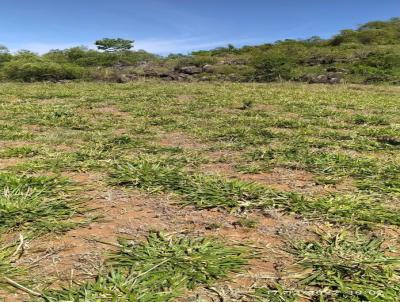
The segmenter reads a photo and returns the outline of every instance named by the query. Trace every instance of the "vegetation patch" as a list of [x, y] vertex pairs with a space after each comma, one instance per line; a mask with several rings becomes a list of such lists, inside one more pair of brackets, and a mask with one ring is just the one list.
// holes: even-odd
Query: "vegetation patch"
[[15, 157], [22, 158], [26, 158], [33, 157], [39, 154], [39, 152], [37, 149], [27, 146], [25, 146], [23, 147], [10, 148], [3, 150], [5, 151], [0, 152], [0, 158], [11, 158]]
[[[295, 256], [296, 262], [290, 269], [291, 273], [284, 278], [286, 286], [281, 284], [273, 284], [267, 287], [256, 289], [255, 296], [264, 301], [287, 301], [294, 302], [306, 300], [314, 302], [327, 301], [352, 301], [356, 302], [367, 301], [376, 302], [374, 301], [396, 302], [400, 294], [400, 260], [399, 253], [385, 246], [384, 240], [374, 236], [346, 230], [320, 235], [318, 240], [292, 242], [288, 251]], [[294, 269], [299, 272], [293, 274]]]
[[[59, 81], [85, 79], [94, 81], [99, 80], [124, 83], [142, 78], [157, 78], [165, 80], [191, 81], [196, 80], [208, 81], [269, 82], [286, 80], [328, 84], [337, 84], [346, 81], [352, 83], [384, 83], [399, 84], [400, 74], [399, 44], [400, 18], [393, 18], [386, 21], [375, 21], [364, 24], [355, 29], [346, 29], [329, 39], [323, 39], [315, 36], [308, 39], [289, 39], [253, 46], [245, 46], [238, 48], [231, 44], [213, 49], [196, 51], [186, 55], [174, 54], [164, 57], [149, 53], [143, 50], [132, 51], [134, 41], [118, 38], [106, 38], [94, 42], [99, 51], [83, 47], [76, 47], [60, 50], [52, 50], [41, 56], [26, 50], [13, 54], [4, 46], [0, 45], [0, 79], [26, 82], [41, 81]], [[282, 127], [297, 127], [292, 123], [283, 122]], [[365, 119], [361, 117], [354, 122], [364, 123]], [[245, 102], [243, 109], [249, 109]]]
[[[1, 115], [0, 120], [0, 211], [1, 270], [22, 284], [35, 290], [46, 288], [46, 276], [67, 287], [58, 276], [69, 276], [69, 267], [74, 267], [73, 285], [65, 290], [46, 292], [53, 301], [85, 301], [107, 299], [129, 301], [126, 296], [139, 294], [151, 301], [156, 290], [162, 299], [171, 299], [193, 287], [210, 286], [214, 271], [191, 260], [196, 269], [191, 271], [186, 264], [182, 270], [172, 259], [153, 270], [165, 277], [171, 286], [162, 283], [158, 292], [149, 281], [162, 282], [151, 271], [132, 281], [136, 277], [160, 263], [155, 260], [166, 248], [161, 239], [150, 239], [160, 250], [143, 243], [153, 260], [142, 256], [143, 246], [121, 241], [120, 251], [111, 257], [97, 279], [88, 283], [78, 279], [86, 273], [86, 253], [99, 253], [98, 249], [78, 249], [78, 254], [73, 257], [56, 248], [65, 242], [85, 246], [92, 233], [98, 239], [113, 243], [113, 233], [142, 230], [141, 212], [151, 216], [154, 223], [161, 222], [169, 230], [190, 230], [220, 235], [233, 240], [246, 237], [254, 239], [252, 247], [261, 259], [243, 278], [256, 278], [260, 275], [274, 275], [281, 264], [279, 250], [284, 248], [282, 232], [300, 238], [307, 235], [307, 226], [328, 229], [361, 227], [367, 239], [374, 234], [398, 234], [400, 222], [399, 201], [400, 161], [398, 140], [400, 119], [398, 88], [389, 86], [279, 84], [211, 83], [173, 83], [139, 81], [131, 84], [89, 83], [37, 84], [3, 83], [0, 90]], [[325, 301], [346, 299], [344, 294], [335, 291], [332, 279], [327, 286], [301, 284], [299, 277], [288, 285], [282, 279], [281, 287], [258, 282], [257, 286], [266, 286], [255, 293], [248, 287], [254, 301], [290, 301], [301, 300], [302, 293], [295, 290], [326, 290]], [[90, 203], [110, 220], [100, 221], [89, 228], [84, 239], [73, 232], [61, 237], [62, 232], [80, 225], [87, 215], [83, 215], [82, 196], [93, 197]], [[58, 263], [49, 266], [50, 257], [35, 263], [35, 273], [42, 271], [48, 276], [34, 275], [28, 266], [23, 277], [14, 268], [49, 254], [35, 249], [47, 237], [37, 237], [46, 232], [58, 232], [53, 242]], [[15, 247], [5, 252], [18, 232], [24, 237], [26, 246], [14, 257]], [[397, 288], [384, 278], [377, 278], [370, 288]], [[352, 257], [343, 256], [353, 269], [354, 276], [342, 273], [344, 280], [354, 280], [358, 273]], [[217, 290], [231, 297], [240, 296], [233, 284], [232, 296], [223, 283]], [[214, 253], [214, 247], [206, 254], [195, 254], [206, 263], [217, 263], [207, 256]], [[129, 278], [127, 258], [137, 256], [134, 261], [135, 272]], [[177, 212], [169, 203], [171, 199], [182, 205], [193, 205]], [[148, 199], [142, 193], [138, 199], [132, 189], [159, 194]], [[78, 185], [53, 174], [69, 175], [83, 185], [78, 189]], [[268, 245], [265, 259], [258, 249], [264, 240]], [[315, 265], [302, 270], [303, 276], [320, 269]], [[315, 242], [326, 250], [331, 247], [324, 238]], [[119, 227], [103, 233], [100, 228], [115, 223]], [[174, 273], [164, 275], [160, 270], [171, 262], [175, 265], [167, 267]], [[378, 248], [388, 257], [395, 255], [385, 251], [386, 242]], [[209, 290], [199, 289], [200, 295], [217, 295]], [[301, 261], [305, 256], [296, 256], [305, 249], [299, 248], [294, 260]], [[174, 247], [183, 236], [171, 237]], [[354, 234], [348, 237], [348, 243], [362, 236]], [[315, 301], [324, 301], [320, 296], [308, 295]], [[276, 210], [296, 218], [281, 217]], [[328, 260], [341, 251], [323, 256]], [[177, 215], [166, 221], [160, 221], [170, 214]], [[241, 213], [236, 218], [227, 212]], [[205, 271], [200, 277], [192, 272]], [[105, 188], [105, 179], [112, 185]], [[122, 250], [135, 251], [125, 255]], [[172, 198], [165, 199], [163, 194], [169, 194]], [[199, 213], [195, 209], [210, 209]], [[309, 254], [320, 255], [312, 249]]]
[[117, 185], [140, 188], [150, 192], [172, 192], [182, 196], [182, 203], [194, 205], [199, 208], [211, 208], [220, 207], [230, 209], [243, 209], [261, 207], [265, 205], [271, 205], [276, 201], [290, 198], [290, 195], [283, 193], [278, 193], [253, 183], [236, 180], [227, 180], [220, 177], [187, 172], [183, 169], [182, 165], [174, 165], [172, 161], [146, 156], [139, 159], [121, 164], [117, 164], [111, 174], [111, 183]]
[[201, 285], [207, 286], [222, 278], [226, 277], [230, 272], [239, 272], [247, 263], [247, 252], [245, 248], [229, 247], [211, 239], [201, 238], [192, 238], [181, 236], [169, 236], [154, 232], [149, 234], [146, 242], [137, 244], [124, 240], [120, 241], [120, 250], [109, 258], [104, 272], [94, 281], [62, 290], [49, 292], [45, 296], [46, 301], [144, 301], [171, 301], [189, 290]]
[[[327, 291], [321, 295], [328, 301], [396, 301], [400, 295], [400, 257], [395, 255], [392, 250], [383, 246], [383, 240], [372, 236], [368, 236], [360, 234], [353, 234], [345, 232], [340, 232], [335, 234], [321, 235], [321, 241], [299, 242], [293, 246], [293, 253], [298, 259], [298, 264], [305, 268], [311, 268], [312, 272], [309, 276], [301, 281], [301, 284], [318, 288]], [[315, 301], [321, 297], [314, 297]]]
[[111, 184], [139, 188], [151, 192], [171, 192], [180, 196], [182, 204], [193, 205], [200, 209], [222, 207], [230, 210], [263, 209], [279, 208], [288, 212], [294, 212], [312, 218], [323, 218], [335, 222], [358, 224], [373, 223], [382, 223], [400, 225], [399, 211], [390, 208], [368, 197], [358, 196], [347, 196], [341, 195], [309, 199], [298, 194], [278, 192], [261, 185], [255, 183], [236, 180], [230, 180], [217, 176], [186, 172], [181, 165], [174, 165], [172, 161], [146, 156], [136, 160], [116, 165], [111, 175]]
[[300, 168], [313, 173], [317, 176], [315, 181], [326, 184], [331, 183], [336, 184], [342, 179], [352, 177], [355, 181], [356, 186], [361, 190], [379, 193], [398, 193], [400, 185], [399, 181], [400, 177], [400, 165], [396, 162], [390, 162], [390, 157], [384, 165], [372, 157], [352, 156], [338, 152], [328, 152], [324, 150], [311, 150], [310, 146], [298, 142], [300, 145], [278, 148], [270, 148], [253, 151], [251, 155], [252, 160], [258, 160], [262, 162], [267, 162], [271, 166], [282, 166], [292, 168]]
[[41, 233], [44, 232], [59, 232], [70, 228], [75, 225], [72, 218], [82, 212], [82, 208], [75, 202], [65, 195], [70, 185], [68, 181], [54, 177], [40, 176], [20, 176], [9, 173], [0, 173], [0, 233], [18, 230], [27, 230]]
[[6, 286], [8, 283], [7, 279], [12, 278], [19, 273], [20, 273], [19, 269], [15, 268], [12, 264], [11, 262], [12, 252], [10, 248], [11, 247], [1, 247], [0, 250], [0, 290], [3, 286], [1, 285]]

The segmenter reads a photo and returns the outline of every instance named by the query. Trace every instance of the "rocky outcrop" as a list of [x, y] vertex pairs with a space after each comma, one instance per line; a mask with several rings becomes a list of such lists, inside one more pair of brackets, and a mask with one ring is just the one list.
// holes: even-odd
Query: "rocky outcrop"
[[193, 75], [198, 74], [203, 72], [203, 69], [199, 67], [195, 66], [184, 66], [186, 67], [181, 67], [176, 70], [177, 72], [182, 74]]
[[324, 84], [338, 84], [342, 82], [343, 80], [343, 72], [327, 72], [326, 74], [316, 75], [306, 75], [302, 77], [301, 78], [302, 81], [305, 81], [311, 84], [317, 84], [315, 83]]
[[126, 83], [137, 80], [138, 79], [137, 75], [131, 74], [118, 74], [116, 77], [115, 81], [118, 83]]
[[189, 81], [193, 80], [193, 77], [190, 75], [182, 73], [168, 72], [164, 72], [166, 73], [160, 73], [159, 76], [162, 79], [172, 81]]

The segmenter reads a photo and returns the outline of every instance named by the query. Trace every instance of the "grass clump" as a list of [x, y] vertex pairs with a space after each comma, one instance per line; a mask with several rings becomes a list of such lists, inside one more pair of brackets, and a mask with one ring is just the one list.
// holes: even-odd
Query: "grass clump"
[[324, 218], [330, 221], [354, 224], [368, 224], [372, 223], [383, 224], [400, 225], [400, 215], [399, 211], [385, 206], [383, 203], [368, 196], [356, 195], [335, 195], [331, 196], [317, 198], [306, 200], [301, 197], [291, 199], [291, 203], [286, 205], [287, 209], [296, 213], [302, 214], [311, 218]]
[[313, 150], [304, 142], [299, 141], [296, 145], [273, 148], [260, 149], [250, 154], [252, 161], [260, 161], [266, 163], [270, 166], [281, 166], [291, 168], [303, 169], [316, 175], [316, 182], [324, 184], [337, 183], [344, 179], [351, 177], [355, 180], [355, 184], [359, 190], [366, 192], [377, 193], [399, 193], [400, 166], [396, 162], [379, 161], [370, 157], [357, 156], [351, 156], [347, 154], [338, 152], [331, 152], [319, 150]]
[[319, 288], [319, 294], [312, 297], [311, 301], [381, 301], [396, 302], [400, 296], [400, 257], [395, 255], [390, 249], [383, 246], [383, 240], [372, 236], [368, 236], [356, 233], [354, 234], [344, 231], [333, 234], [320, 235], [320, 241], [304, 241], [295, 243], [291, 252], [293, 253], [302, 267], [312, 271], [299, 283], [312, 289]]
[[300, 214], [312, 218], [323, 218], [334, 222], [358, 224], [373, 223], [383, 223], [395, 225], [400, 225], [400, 211], [385, 207], [382, 203], [373, 199], [356, 195], [341, 195], [306, 199], [299, 194], [291, 193], [277, 192], [264, 186], [254, 183], [237, 180], [226, 179], [218, 176], [198, 174], [185, 171], [181, 165], [174, 165], [172, 160], [149, 157], [141, 157], [136, 160], [117, 165], [111, 174], [111, 183], [118, 185], [139, 188], [151, 192], [172, 192], [181, 197], [181, 203], [188, 205], [195, 205], [198, 209], [219, 207], [233, 210], [280, 208], [285, 211]]
[[11, 278], [15, 276], [18, 272], [18, 269], [12, 266], [11, 262], [11, 258], [12, 254], [11, 249], [8, 247], [0, 247], [0, 289], [1, 287], [2, 289], [1, 285], [6, 286], [7, 282], [6, 282], [5, 278]]
[[136, 160], [117, 165], [111, 174], [111, 181], [113, 184], [140, 188], [152, 192], [161, 192], [159, 191], [172, 192], [181, 196], [183, 204], [194, 205], [199, 208], [213, 208], [218, 207], [234, 209], [235, 208], [245, 209], [250, 208], [258, 208], [273, 204], [282, 200], [290, 198], [290, 195], [273, 191], [259, 185], [253, 183], [236, 180], [227, 180], [223, 178], [211, 175], [197, 174], [185, 171], [181, 165], [174, 165], [172, 161], [168, 160], [149, 157], [142, 157]]
[[0, 173], [0, 233], [23, 229], [31, 230], [36, 232], [61, 231], [70, 228], [75, 224], [70, 219], [79, 212], [79, 208], [76, 202], [67, 199], [69, 198], [62, 195], [68, 189], [68, 181], [54, 177], [42, 176], [19, 176], [8, 173]]
[[123, 164], [117, 164], [110, 175], [112, 184], [124, 186], [135, 187], [151, 192], [167, 191], [170, 190], [177, 191], [181, 190], [186, 177], [181, 165], [172, 165], [168, 160], [149, 156], [140, 156], [137, 160], [121, 163]]
[[47, 293], [47, 301], [136, 301], [145, 302], [150, 301], [171, 301], [188, 290], [201, 285], [210, 285], [217, 280], [225, 277], [231, 272], [238, 272], [247, 262], [245, 248], [228, 247], [212, 239], [198, 238], [191, 238], [179, 236], [173, 237], [153, 232], [148, 237], [146, 242], [139, 244], [134, 244], [122, 240], [120, 251], [111, 256], [108, 262], [107, 271], [99, 276], [95, 281], [86, 283], [80, 286], [53, 292]]
[[295, 293], [294, 292], [285, 290], [286, 289], [281, 286], [277, 284], [271, 286], [262, 288], [257, 288], [255, 291], [254, 296], [254, 300], [257, 302], [297, 302], [298, 300]]
[[28, 157], [33, 157], [39, 154], [39, 151], [31, 147], [27, 146], [23, 146], [23, 147], [10, 148], [3, 150], [5, 151], [0, 152], [0, 157], [5, 158], [10, 158], [17, 157], [21, 158]]

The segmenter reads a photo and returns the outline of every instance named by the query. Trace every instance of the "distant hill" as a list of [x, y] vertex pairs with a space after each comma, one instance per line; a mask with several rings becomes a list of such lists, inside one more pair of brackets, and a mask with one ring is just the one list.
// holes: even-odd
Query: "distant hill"
[[304, 40], [285, 40], [267, 44], [237, 48], [231, 45], [210, 50], [194, 52], [188, 55], [172, 54], [167, 57], [162, 57], [141, 51], [102, 52], [79, 47], [63, 50], [54, 50], [40, 57], [26, 50], [16, 54], [9, 54], [5, 48], [0, 49], [0, 75], [3, 80], [20, 80], [25, 81], [79, 79], [116, 81], [124, 82], [143, 77], [155, 77], [170, 80], [222, 80], [248, 82], [295, 81], [306, 81], [312, 83], [337, 83], [345, 81], [355, 83], [381, 83], [400, 84], [400, 18], [393, 18], [387, 21], [375, 21], [364, 24], [355, 29], [346, 29], [329, 39], [314, 37]]

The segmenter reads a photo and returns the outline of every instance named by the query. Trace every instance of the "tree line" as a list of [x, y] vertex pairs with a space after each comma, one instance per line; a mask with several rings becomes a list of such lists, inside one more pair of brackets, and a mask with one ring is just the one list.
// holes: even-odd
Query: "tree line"
[[289, 39], [253, 46], [236, 47], [231, 45], [210, 50], [198, 51], [187, 54], [173, 54], [163, 57], [141, 50], [134, 50], [134, 41], [120, 38], [105, 38], [94, 42], [98, 50], [82, 47], [75, 47], [63, 50], [57, 49], [41, 55], [36, 54], [28, 50], [22, 50], [11, 54], [5, 46], [0, 46], [0, 79], [4, 81], [25, 81], [92, 80], [117, 80], [121, 75], [127, 75], [131, 78], [142, 77], [167, 77], [166, 75], [182, 74], [182, 68], [190, 66], [198, 68], [184, 79], [246, 81], [266, 82], [275, 81], [302, 81], [334, 73], [345, 81], [357, 83], [383, 83], [400, 84], [400, 18], [393, 18], [386, 21], [375, 21], [364, 24], [355, 29], [346, 29], [329, 39], [323, 39], [316, 36], [302, 40]]

